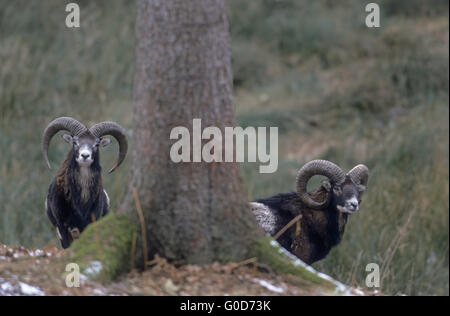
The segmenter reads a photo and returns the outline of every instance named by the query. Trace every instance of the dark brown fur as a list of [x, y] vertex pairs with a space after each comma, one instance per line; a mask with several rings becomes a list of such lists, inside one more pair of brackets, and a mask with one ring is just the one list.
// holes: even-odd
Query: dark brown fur
[[89, 170], [90, 174], [92, 178], [89, 182], [89, 192], [87, 200], [81, 199], [81, 194], [82, 188], [78, 180], [80, 171], [74, 157], [73, 148], [67, 156], [61, 165], [54, 179], [49, 188], [47, 199], [47, 214], [51, 222], [59, 231], [61, 235], [61, 243], [63, 248], [67, 248], [73, 240], [70, 230], [77, 228], [80, 233], [84, 230], [86, 226], [92, 222], [92, 214], [97, 220], [108, 213], [108, 205], [106, 195], [103, 191], [101, 172], [101, 168], [98, 162], [98, 155], [95, 159]]
[[[324, 210], [314, 210], [306, 207], [295, 192], [279, 194], [269, 198], [256, 200], [256, 202], [269, 206], [277, 218], [276, 232], [280, 230], [286, 225], [295, 217], [301, 213], [300, 227], [294, 225], [281, 235], [278, 241], [285, 248], [294, 254], [307, 264], [310, 264], [324, 258], [334, 246], [338, 244], [343, 236], [348, 215], [339, 211], [333, 206], [325, 208]], [[317, 201], [323, 201], [327, 195], [327, 191], [322, 187], [310, 192], [311, 197]], [[333, 205], [332, 196], [329, 205]]]

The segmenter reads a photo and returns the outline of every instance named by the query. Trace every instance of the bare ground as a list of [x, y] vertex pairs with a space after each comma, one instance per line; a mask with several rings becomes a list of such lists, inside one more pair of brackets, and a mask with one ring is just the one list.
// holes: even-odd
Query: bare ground
[[[65, 283], [65, 266], [68, 262], [64, 251], [52, 246], [45, 247], [41, 249], [27, 249], [20, 246], [8, 246], [0, 244], [0, 296], [19, 295], [54, 295], [58, 296], [73, 295], [86, 295], [90, 296], [111, 295], [127, 296], [132, 295], [183, 295], [194, 296], [198, 295], [263, 296], [286, 295], [326, 295], [333, 294], [323, 288], [291, 275], [278, 275], [272, 272], [270, 268], [257, 264], [254, 260], [238, 263], [221, 264], [217, 263], [203, 266], [195, 265], [178, 265], [172, 264], [159, 257], [152, 261], [147, 270], [142, 272], [134, 270], [111, 283], [104, 283], [92, 280], [81, 274], [81, 287], [67, 287]], [[350, 289], [349, 294], [354, 295], [376, 295], [357, 289]]]

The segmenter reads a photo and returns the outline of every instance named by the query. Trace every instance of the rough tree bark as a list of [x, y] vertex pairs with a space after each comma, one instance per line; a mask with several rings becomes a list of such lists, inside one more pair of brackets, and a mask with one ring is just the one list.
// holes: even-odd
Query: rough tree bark
[[135, 84], [135, 101], [132, 152], [132, 167], [130, 188], [120, 208], [121, 214], [111, 214], [88, 227], [67, 253], [69, 262], [77, 262], [83, 272], [94, 260], [102, 262], [101, 274], [91, 277], [110, 281], [132, 268], [130, 258], [136, 259], [134, 264], [143, 266], [142, 240], [138, 240], [135, 255], [133, 251], [134, 235], [143, 236], [135, 229], [141, 225], [132, 192], [137, 192], [145, 220], [145, 228], [149, 259], [156, 253], [171, 260], [182, 260], [186, 263], [208, 263], [214, 261], [236, 261], [250, 257], [256, 257], [258, 261], [268, 265], [274, 273], [291, 274], [299, 278], [299, 286], [315, 292], [320, 284], [324, 294], [342, 294], [341, 286], [324, 278], [304, 266], [295, 258], [277, 245], [271, 237], [264, 237], [247, 205], [236, 163], [173, 163], [170, 159], [170, 146], [175, 141], [169, 139], [171, 128], [178, 126], [191, 127], [193, 118], [202, 118], [202, 127], [211, 126], [224, 127], [233, 125], [232, 82], [230, 59], [230, 41], [226, 11], [225, 0], [138, 0], [137, 37], [137, 54]]
[[121, 207], [133, 220], [139, 222], [131, 188], [136, 188], [144, 214], [149, 258], [156, 253], [171, 260], [181, 260], [192, 263], [202, 263], [243, 259], [247, 254], [249, 242], [255, 239], [260, 233], [252, 214], [249, 210], [236, 163], [173, 163], [170, 158], [170, 147], [176, 141], [168, 139], [172, 128], [178, 126], [185, 126], [192, 132], [192, 122], [195, 117], [202, 119], [202, 127], [217, 126], [223, 131], [225, 126], [233, 126], [234, 114], [232, 97], [231, 47], [225, 0], [138, 0], [136, 32], [137, 38], [134, 123], [132, 149], [132, 168], [130, 189]]

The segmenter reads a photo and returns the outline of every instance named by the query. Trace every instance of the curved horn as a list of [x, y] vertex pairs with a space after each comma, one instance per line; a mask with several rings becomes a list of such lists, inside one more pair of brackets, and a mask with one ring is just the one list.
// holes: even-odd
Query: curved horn
[[99, 138], [105, 135], [110, 135], [114, 137], [118, 141], [119, 145], [119, 153], [117, 162], [113, 168], [108, 173], [112, 173], [124, 160], [127, 153], [128, 145], [125, 129], [115, 122], [111, 122], [107, 121], [108, 122], [104, 122], [96, 124], [90, 128], [90, 131], [94, 136]]
[[347, 173], [355, 184], [359, 184], [362, 185], [367, 186], [368, 179], [369, 175], [369, 171], [368, 167], [362, 164], [359, 164], [353, 168]]
[[81, 123], [73, 118], [69, 117], [61, 117], [52, 121], [46, 128], [43, 134], [42, 141], [42, 149], [45, 161], [51, 170], [51, 166], [48, 159], [48, 150], [50, 142], [52, 138], [55, 134], [61, 130], [65, 130], [71, 133], [72, 136], [78, 136], [88, 129]]
[[311, 208], [317, 209], [321, 209], [325, 207], [328, 202], [328, 198], [321, 202], [317, 202], [312, 199], [307, 192], [307, 184], [311, 177], [315, 175], [320, 175], [325, 176], [333, 183], [338, 183], [342, 182], [345, 178], [345, 174], [340, 167], [333, 163], [329, 161], [325, 160], [313, 160], [304, 165], [299, 171], [297, 177], [297, 192], [300, 198], [305, 205]]

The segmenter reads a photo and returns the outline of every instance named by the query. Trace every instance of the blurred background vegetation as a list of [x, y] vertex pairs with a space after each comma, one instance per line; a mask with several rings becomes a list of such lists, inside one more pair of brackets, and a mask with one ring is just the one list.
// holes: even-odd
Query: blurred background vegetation
[[[378, 0], [381, 10], [381, 29], [365, 28], [365, 1], [297, 0], [262, 0], [254, 1], [228, 0], [233, 42], [234, 98], [237, 114], [237, 123], [243, 126], [279, 126], [279, 170], [273, 174], [258, 174], [258, 164], [242, 164], [242, 175], [250, 200], [294, 189], [295, 173], [304, 162], [318, 158], [332, 160], [347, 170], [360, 162], [372, 169], [369, 186], [360, 211], [350, 218], [342, 243], [324, 260], [313, 266], [348, 284], [365, 287], [365, 265], [373, 261], [381, 266], [382, 292], [388, 294], [449, 294], [449, 27], [448, 0]], [[81, 29], [72, 30], [65, 27], [65, 2], [54, 0], [31, 1], [19, 0], [14, 1], [0, 0], [0, 243], [40, 246], [57, 241], [44, 212], [44, 200], [48, 185], [69, 148], [56, 137], [49, 153], [54, 169], [50, 172], [46, 167], [39, 147], [42, 130], [54, 117], [72, 116], [88, 124], [105, 120], [115, 120], [132, 129], [135, 2], [122, 0], [77, 1], [81, 8]], [[126, 187], [130, 158], [114, 175], [104, 175], [104, 181], [115, 208]], [[117, 148], [111, 145], [103, 151], [102, 166], [113, 165]]]

